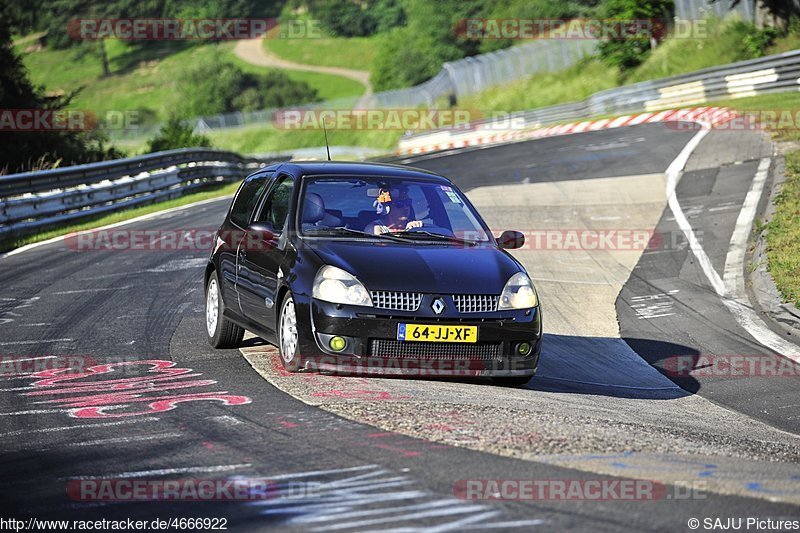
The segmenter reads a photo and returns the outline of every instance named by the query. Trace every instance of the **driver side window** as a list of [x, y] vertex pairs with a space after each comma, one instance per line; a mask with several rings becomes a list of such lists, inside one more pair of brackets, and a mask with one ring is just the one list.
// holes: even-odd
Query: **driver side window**
[[267, 223], [271, 225], [277, 234], [282, 233], [285, 227], [289, 211], [294, 185], [294, 180], [288, 176], [284, 175], [279, 177], [275, 185], [270, 192], [264, 203], [260, 212], [256, 219], [256, 222]]

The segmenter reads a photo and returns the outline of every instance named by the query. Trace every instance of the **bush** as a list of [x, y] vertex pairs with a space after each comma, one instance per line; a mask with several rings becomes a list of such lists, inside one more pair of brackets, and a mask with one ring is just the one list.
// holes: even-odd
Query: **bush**
[[320, 100], [317, 91], [304, 82], [295, 81], [279, 70], [270, 70], [262, 75], [247, 73], [231, 62], [223, 52], [218, 50], [208, 60], [192, 66], [182, 74], [179, 86], [183, 89], [177, 97], [175, 108], [180, 116], [192, 117], [239, 111], [249, 111], [301, 104]]
[[325, 30], [334, 36], [352, 37], [359, 36], [368, 36], [378, 32], [383, 32], [405, 23], [405, 14], [402, 7], [397, 0], [377, 0], [357, 2], [353, 0], [317, 0], [309, 3], [309, 10], [312, 17], [319, 19]]
[[[663, 21], [670, 20], [674, 9], [673, 0], [606, 0], [599, 9], [599, 15], [604, 18], [627, 20], [642, 20], [646, 19]], [[600, 43], [599, 48], [600, 56], [614, 66], [620, 68], [623, 73], [638, 66], [645, 61], [651, 49], [651, 43], [650, 36], [642, 34], [620, 39], [607, 39]]]
[[156, 136], [148, 141], [148, 152], [155, 152], [180, 148], [197, 147], [211, 147], [211, 141], [208, 137], [201, 135], [195, 135], [192, 125], [185, 124], [174, 114]]

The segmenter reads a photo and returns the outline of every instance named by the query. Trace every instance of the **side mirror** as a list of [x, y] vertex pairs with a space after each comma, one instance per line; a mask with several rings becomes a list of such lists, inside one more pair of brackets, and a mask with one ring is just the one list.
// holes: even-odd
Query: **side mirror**
[[249, 225], [247, 231], [247, 240], [253, 243], [270, 243], [275, 240], [275, 235], [273, 232], [273, 228], [269, 224], [261, 222], [257, 222]]
[[525, 241], [525, 237], [523, 233], [515, 230], [505, 230], [496, 240], [499, 247], [503, 249], [517, 249], [522, 247]]

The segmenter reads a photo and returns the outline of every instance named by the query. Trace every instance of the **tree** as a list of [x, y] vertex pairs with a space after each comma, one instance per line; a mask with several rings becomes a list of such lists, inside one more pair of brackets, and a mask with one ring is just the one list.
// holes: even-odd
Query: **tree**
[[194, 130], [192, 126], [184, 123], [174, 114], [161, 129], [156, 136], [148, 141], [148, 152], [155, 152], [180, 148], [195, 147], [211, 147], [211, 141], [207, 136], [194, 134]]
[[[114, 157], [119, 155], [114, 149], [105, 147], [106, 138], [98, 131], [73, 131], [61, 130], [39, 131], [0, 131], [0, 159], [2, 172], [16, 172], [28, 170], [33, 165], [47, 166], [59, 163], [70, 164], [84, 163]], [[13, 21], [3, 12], [0, 17], [0, 109], [9, 114], [14, 110], [23, 110], [41, 115], [65, 109], [74, 95], [55, 97], [45, 96], [41, 88], [34, 87], [27, 77], [27, 72], [19, 56], [14, 52], [10, 28]]]
[[[639, 34], [633, 34], [618, 38], [608, 37], [599, 44], [599, 52], [602, 57], [612, 64], [617, 66], [624, 72], [636, 67], [645, 60], [651, 49], [653, 37], [645, 32]], [[607, 0], [600, 7], [600, 16], [608, 19], [664, 21], [670, 19], [674, 6], [672, 0]]]

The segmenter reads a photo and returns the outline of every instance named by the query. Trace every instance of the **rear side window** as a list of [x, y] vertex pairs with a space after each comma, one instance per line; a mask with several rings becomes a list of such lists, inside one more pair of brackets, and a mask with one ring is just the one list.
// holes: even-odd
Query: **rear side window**
[[249, 224], [258, 201], [258, 200], [266, 189], [271, 177], [271, 173], [266, 174], [261, 174], [248, 178], [242, 186], [231, 208], [230, 218], [233, 223], [242, 228], [246, 228]]
[[282, 233], [290, 207], [294, 183], [293, 179], [285, 175], [278, 178], [277, 185], [273, 188], [262, 209], [258, 217], [257, 221], [270, 223], [277, 233]]

